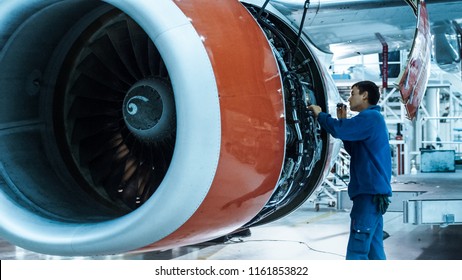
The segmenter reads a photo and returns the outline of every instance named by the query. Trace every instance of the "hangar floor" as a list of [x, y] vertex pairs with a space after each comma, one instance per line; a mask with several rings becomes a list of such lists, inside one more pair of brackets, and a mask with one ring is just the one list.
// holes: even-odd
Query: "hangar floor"
[[[263, 226], [252, 228], [250, 236], [233, 237], [225, 242], [211, 242], [160, 252], [103, 256], [88, 258], [73, 258], [76, 259], [132, 259], [167, 260], [171, 259], [182, 260], [340, 260], [344, 259], [348, 237], [349, 221], [349, 211], [323, 207], [316, 211], [313, 203], [307, 203], [295, 212], [278, 221]], [[387, 212], [384, 217], [384, 229], [389, 235], [384, 242], [388, 259], [393, 260], [462, 260], [462, 225], [452, 225], [445, 227], [426, 225], [415, 225], [403, 223], [403, 212]], [[46, 259], [71, 259], [61, 257], [38, 254], [16, 247], [0, 239], [0, 260], [25, 259], [31, 260]], [[458, 170], [454, 173], [436, 173], [428, 175], [437, 181], [438, 177], [445, 178], [443, 184], [454, 188], [462, 182], [462, 171]], [[413, 181], [426, 180], [426, 176], [415, 176]], [[437, 185], [438, 189], [443, 189], [444, 185]], [[400, 184], [400, 188], [406, 187]]]

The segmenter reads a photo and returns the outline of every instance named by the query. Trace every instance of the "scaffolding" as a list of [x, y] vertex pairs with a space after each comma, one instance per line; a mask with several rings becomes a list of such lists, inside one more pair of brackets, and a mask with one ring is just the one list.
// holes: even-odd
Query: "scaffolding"
[[331, 169], [328, 175], [324, 181], [314, 192], [309, 198], [309, 202], [313, 203], [316, 211], [319, 211], [321, 206], [325, 205], [329, 207], [335, 207], [338, 209], [342, 209], [343, 206], [341, 202], [342, 201], [341, 197], [342, 193], [346, 191], [348, 186], [349, 177], [349, 173], [350, 157], [346, 151], [342, 148], [339, 153], [334, 165]]

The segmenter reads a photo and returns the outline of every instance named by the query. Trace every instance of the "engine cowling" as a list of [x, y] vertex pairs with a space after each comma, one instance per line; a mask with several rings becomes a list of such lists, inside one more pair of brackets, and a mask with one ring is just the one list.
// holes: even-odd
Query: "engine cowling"
[[61, 255], [97, 255], [139, 250], [159, 250], [207, 241], [246, 227], [268, 223], [288, 214], [301, 205], [321, 182], [329, 166], [333, 145], [305, 109], [310, 102], [327, 108], [329, 80], [303, 37], [297, 45], [297, 31], [274, 12], [260, 12], [260, 4], [250, 4], [233, 1], [137, 1], [133, 0], [81, 1], [15, 1], [1, 2], [0, 105], [0, 236], [17, 245], [41, 253]]

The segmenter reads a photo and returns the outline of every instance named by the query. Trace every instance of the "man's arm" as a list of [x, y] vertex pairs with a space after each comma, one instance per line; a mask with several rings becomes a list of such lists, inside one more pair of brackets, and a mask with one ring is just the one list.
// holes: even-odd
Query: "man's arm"
[[[319, 123], [323, 129], [334, 137], [342, 140], [353, 141], [358, 141], [366, 139], [370, 134], [373, 127], [377, 124], [376, 118], [374, 113], [370, 112], [366, 114], [362, 112], [354, 117], [352, 118], [343, 118], [337, 119], [333, 118], [330, 114], [322, 112], [322, 109], [316, 105], [312, 105], [307, 107], [311, 112], [312, 110], [314, 116], [316, 116]], [[340, 112], [337, 112], [340, 117], [344, 117], [346, 113], [343, 108]]]
[[[347, 117], [347, 109], [346, 105], [342, 104], [341, 103], [342, 106], [337, 105], [337, 118], [340, 119], [346, 119]], [[317, 118], [322, 111], [321, 107], [320, 107], [316, 105], [307, 106], [308, 110], [312, 111], [314, 116]], [[346, 151], [350, 154], [351, 149], [350, 148], [350, 143], [351, 142], [342, 140], [343, 144], [344, 142], [344, 147]], [[325, 128], [327, 132], [332, 134], [333, 132], [334, 131], [329, 131], [328, 127]]]
[[[347, 117], [347, 107], [345, 104], [339, 103], [337, 106], [337, 118], [340, 119], [346, 119]], [[308, 110], [312, 111], [315, 117], [317, 118], [320, 112], [322, 112], [322, 110], [320, 106], [316, 105], [311, 105], [307, 107], [308, 109]]]
[[307, 107], [308, 110], [312, 112], [314, 116], [318, 121], [322, 128], [324, 129], [330, 134], [335, 137], [335, 132], [330, 126], [326, 125], [327, 121], [326, 119], [329, 118], [329, 119], [333, 119], [329, 114], [322, 112], [322, 108], [320, 106], [316, 105], [311, 105]]

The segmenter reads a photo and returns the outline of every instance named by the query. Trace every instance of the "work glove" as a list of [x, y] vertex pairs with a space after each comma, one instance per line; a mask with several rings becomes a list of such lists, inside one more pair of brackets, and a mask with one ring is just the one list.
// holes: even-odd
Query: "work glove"
[[373, 200], [376, 205], [377, 205], [377, 209], [380, 213], [385, 214], [391, 201], [390, 200], [388, 195], [378, 194], [376, 196], [375, 194]]

